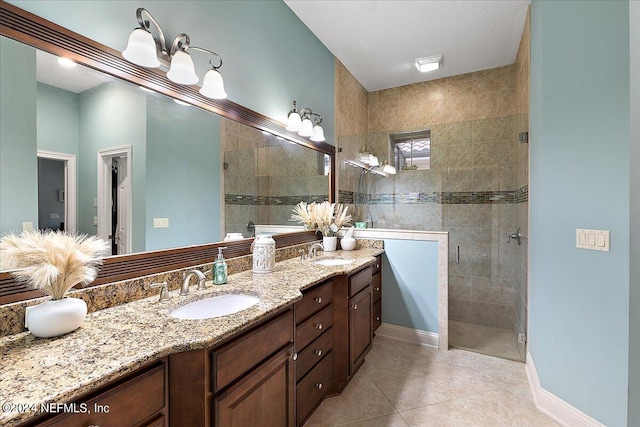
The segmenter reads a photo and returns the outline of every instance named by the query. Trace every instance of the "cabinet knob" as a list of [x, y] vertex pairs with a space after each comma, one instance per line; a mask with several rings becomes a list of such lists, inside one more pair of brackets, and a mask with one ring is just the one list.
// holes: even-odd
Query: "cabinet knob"
[[323, 385], [322, 383], [318, 383], [317, 385], [316, 383], [316, 387], [320, 390], [322, 389]]
[[315, 302], [319, 304], [323, 303], [322, 302], [322, 298], [321, 297], [317, 297], [316, 299], [315, 297]]
[[358, 306], [357, 304], [354, 304], [353, 307], [354, 310], [357, 310]]
[[317, 356], [321, 356], [323, 354], [322, 350], [318, 349], [318, 351], [317, 349], [315, 353]]
[[380, 268], [380, 264], [376, 264], [376, 268]]
[[376, 316], [375, 319], [376, 321], [380, 321], [380, 317], [378, 316]]
[[381, 291], [380, 290], [380, 287], [376, 287], [375, 290], [377, 292]]
[[298, 357], [298, 353], [296, 352], [291, 355], [292, 360], [296, 361]]
[[322, 330], [323, 329], [323, 325], [321, 323], [316, 326], [318, 330]]

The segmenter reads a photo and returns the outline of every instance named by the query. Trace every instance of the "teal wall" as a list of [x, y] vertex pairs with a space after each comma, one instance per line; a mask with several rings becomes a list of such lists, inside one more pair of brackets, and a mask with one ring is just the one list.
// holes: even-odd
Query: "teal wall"
[[630, 117], [634, 118], [631, 122], [631, 196], [631, 248], [630, 259], [636, 262], [631, 261], [630, 282], [631, 289], [630, 296], [631, 305], [629, 326], [630, 330], [630, 345], [628, 419], [628, 426], [640, 426], [640, 375], [640, 263], [636, 261], [640, 259], [640, 2], [630, 2], [630, 42], [631, 62], [630, 66], [631, 86]]
[[0, 85], [2, 92], [0, 99], [0, 183], [2, 187], [0, 194], [0, 234], [12, 231], [22, 231], [22, 222], [31, 221], [36, 228], [38, 222], [37, 213], [37, 189], [36, 134], [36, 58], [34, 49], [5, 38], [0, 38]]
[[[532, 5], [531, 26], [532, 43], [531, 50], [530, 236], [529, 263], [530, 267], [529, 348], [543, 388], [601, 422], [611, 427], [627, 425], [627, 406], [629, 323], [629, 60], [629, 2], [596, 1], [586, 2], [564, 1], [534, 1]], [[575, 228], [611, 230], [611, 252], [600, 252], [575, 249]]]
[[[169, 39], [182, 32], [189, 34], [192, 44], [212, 50], [220, 54], [224, 61], [221, 71], [230, 100], [278, 120], [284, 121], [294, 99], [302, 106], [309, 107], [323, 116], [323, 125], [328, 142], [333, 143], [335, 134], [334, 127], [334, 57], [328, 50], [281, 0], [211, 1], [188, 2], [184, 1], [87, 1], [63, 0], [55, 1], [11, 0], [10, 3], [120, 51], [124, 50], [130, 32], [138, 25], [135, 16], [136, 7], [146, 7], [159, 22]], [[195, 52], [193, 56], [201, 78], [208, 59], [206, 55]]]
[[132, 251], [136, 252], [145, 250], [145, 216], [146, 146], [146, 95], [137, 88], [117, 82], [102, 85], [84, 92], [80, 96], [80, 155], [78, 161], [79, 184], [77, 201], [78, 205], [78, 231], [90, 234], [97, 234], [97, 229], [92, 218], [98, 214], [93, 199], [97, 197], [97, 152], [102, 149], [128, 145], [132, 145], [132, 196], [133, 200], [132, 213]]
[[[205, 243], [222, 240], [220, 234], [221, 225], [220, 210], [221, 197], [220, 188], [221, 173], [220, 146], [220, 117], [196, 108], [179, 105], [171, 100], [161, 96], [147, 95], [147, 131], [146, 250]], [[153, 228], [153, 218], [169, 218], [169, 228]]]
[[383, 322], [404, 327], [437, 333], [438, 329], [438, 242], [385, 239], [384, 244], [385, 252], [383, 259]]
[[75, 155], [79, 155], [79, 99], [78, 94], [64, 90], [42, 83], [37, 83], [37, 149]]

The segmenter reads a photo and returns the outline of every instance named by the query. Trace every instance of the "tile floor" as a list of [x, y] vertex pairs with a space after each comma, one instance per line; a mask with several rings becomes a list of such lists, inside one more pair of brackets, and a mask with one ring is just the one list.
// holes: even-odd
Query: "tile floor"
[[344, 426], [355, 427], [462, 426], [511, 426], [542, 427], [559, 425], [535, 409], [524, 368], [524, 364], [457, 349], [442, 352], [433, 348], [377, 336], [364, 364], [351, 382], [341, 395], [326, 399], [304, 426], [309, 427], [323, 427]]
[[519, 361], [525, 361], [525, 344], [518, 344], [517, 333], [510, 330], [495, 328], [463, 322], [449, 320], [449, 346], [463, 349], [467, 349], [484, 354]]

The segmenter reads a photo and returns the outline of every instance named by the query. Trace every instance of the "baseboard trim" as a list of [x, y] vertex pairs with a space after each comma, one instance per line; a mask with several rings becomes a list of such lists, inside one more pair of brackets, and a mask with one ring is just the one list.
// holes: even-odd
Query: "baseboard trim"
[[539, 379], [531, 354], [527, 352], [525, 368], [533, 396], [536, 407], [541, 411], [562, 425], [570, 427], [606, 427], [605, 425], [594, 419], [543, 388], [541, 387]]
[[376, 335], [383, 336], [400, 340], [428, 346], [438, 348], [438, 333], [419, 330], [391, 324], [382, 323], [380, 327], [376, 330]]

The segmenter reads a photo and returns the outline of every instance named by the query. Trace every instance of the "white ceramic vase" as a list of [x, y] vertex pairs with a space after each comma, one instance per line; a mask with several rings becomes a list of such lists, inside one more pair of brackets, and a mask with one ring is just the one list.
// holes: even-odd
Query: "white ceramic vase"
[[74, 331], [84, 322], [87, 312], [87, 306], [84, 300], [77, 298], [70, 298], [66, 297], [59, 300], [51, 300], [35, 306], [27, 307], [25, 319], [25, 325], [33, 335], [43, 338], [56, 337]]
[[326, 252], [336, 251], [337, 243], [337, 236], [323, 236], [323, 251]]
[[253, 255], [253, 273], [268, 273], [273, 271], [275, 267], [275, 252], [276, 246], [275, 241], [270, 235], [258, 235], [254, 240], [251, 246], [251, 248]]
[[347, 237], [341, 239], [341, 246], [342, 250], [349, 251], [351, 251], [355, 249], [356, 245], [356, 239], [352, 237], [347, 238]]

